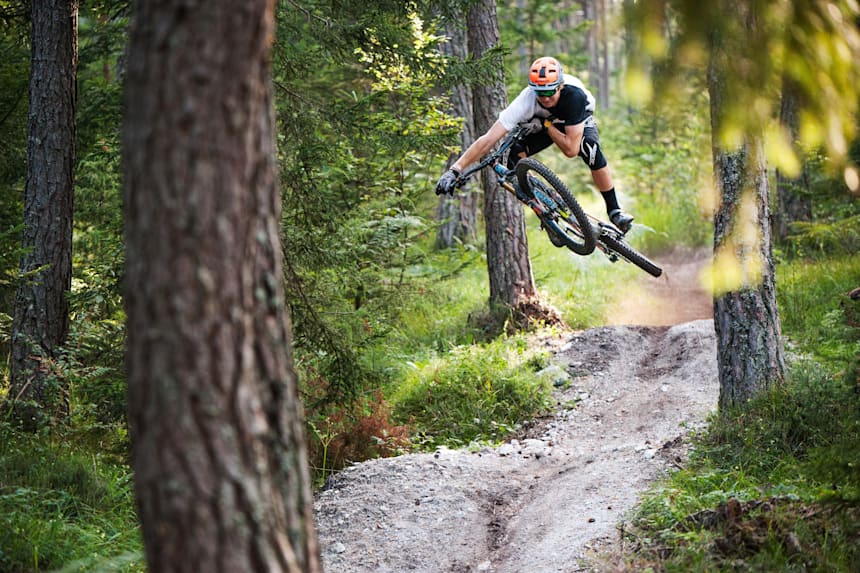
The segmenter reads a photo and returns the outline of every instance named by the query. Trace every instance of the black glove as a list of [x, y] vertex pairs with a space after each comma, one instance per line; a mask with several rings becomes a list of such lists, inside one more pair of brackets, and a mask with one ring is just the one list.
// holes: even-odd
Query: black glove
[[446, 194], [453, 195], [457, 185], [457, 180], [460, 174], [455, 169], [451, 168], [442, 175], [436, 185], [435, 192], [438, 195]]

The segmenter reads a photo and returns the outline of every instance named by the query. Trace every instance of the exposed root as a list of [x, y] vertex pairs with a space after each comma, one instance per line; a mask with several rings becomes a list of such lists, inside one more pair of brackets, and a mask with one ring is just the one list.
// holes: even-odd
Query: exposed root
[[540, 298], [535, 296], [521, 301], [514, 307], [498, 306], [489, 310], [470, 316], [470, 323], [481, 331], [488, 338], [493, 338], [501, 334], [513, 334], [519, 332], [530, 332], [546, 326], [562, 328], [568, 328], [558, 310], [544, 303]]

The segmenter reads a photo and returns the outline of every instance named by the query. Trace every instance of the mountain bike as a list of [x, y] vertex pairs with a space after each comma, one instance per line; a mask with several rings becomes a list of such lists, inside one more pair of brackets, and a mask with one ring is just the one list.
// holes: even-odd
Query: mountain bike
[[602, 251], [612, 262], [624, 260], [633, 264], [655, 277], [661, 276], [663, 270], [631, 246], [625, 239], [625, 233], [612, 224], [586, 213], [561, 179], [544, 164], [530, 157], [520, 159], [515, 170], [507, 168], [502, 161], [512, 145], [529, 134], [528, 126], [517, 126], [508, 133], [498, 146], [478, 163], [464, 171], [457, 179], [457, 186], [461, 187], [473, 175], [486, 167], [491, 167], [498, 178], [498, 184], [535, 213], [555, 247], [565, 247], [579, 255], [589, 255], [596, 250]]

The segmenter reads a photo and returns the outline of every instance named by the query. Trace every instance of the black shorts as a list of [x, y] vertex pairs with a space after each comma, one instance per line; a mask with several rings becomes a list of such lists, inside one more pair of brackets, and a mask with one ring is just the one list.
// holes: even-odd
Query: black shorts
[[[607, 165], [607, 161], [602, 151], [599, 140], [599, 134], [593, 116], [586, 119], [579, 155], [592, 171], [601, 169]], [[513, 145], [510, 151], [508, 161], [508, 167], [512, 169], [522, 156], [532, 156], [552, 145], [554, 143], [545, 129], [540, 132], [528, 135], [525, 139]], [[560, 129], [564, 129], [563, 124], [558, 123], [554, 125]]]

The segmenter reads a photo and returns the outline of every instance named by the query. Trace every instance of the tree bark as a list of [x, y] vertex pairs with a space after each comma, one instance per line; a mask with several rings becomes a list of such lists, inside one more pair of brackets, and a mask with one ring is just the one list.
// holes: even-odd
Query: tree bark
[[[777, 212], [775, 216], [775, 227], [777, 240], [782, 243], [786, 242], [790, 234], [792, 223], [796, 221], [812, 221], [812, 208], [809, 173], [806, 165], [801, 156], [802, 163], [800, 176], [796, 177], [789, 177], [777, 168], [776, 172], [777, 202]], [[783, 86], [780, 113], [780, 122], [791, 134], [793, 141], [797, 141], [799, 132], [798, 103], [798, 89], [790, 80], [784, 79]]]
[[[452, 248], [457, 242], [474, 243], [477, 235], [477, 219], [479, 194], [473, 191], [473, 185], [469, 183], [459, 191], [456, 197], [452, 198], [445, 196], [440, 197], [437, 207], [436, 220], [440, 222], [436, 239], [436, 248]], [[462, 84], [452, 87], [451, 94], [453, 108], [452, 113], [464, 119], [463, 129], [460, 136], [461, 149], [465, 150], [475, 139], [472, 90], [469, 85]], [[442, 51], [444, 55], [464, 60], [468, 58], [468, 51], [466, 30], [458, 23], [448, 23], [445, 28], [450, 41], [442, 44]], [[452, 153], [447, 162], [446, 169], [456, 161], [458, 154]]]
[[280, 198], [277, 185], [270, 61], [274, 30], [274, 0], [227, 1], [188, 3], [139, 0], [135, 4], [125, 91], [124, 159], [127, 248], [126, 276], [128, 399], [136, 493], [149, 571], [316, 572], [321, 570], [312, 514], [312, 500], [301, 408], [292, 361], [290, 325], [284, 298], [282, 251], [279, 238]]
[[66, 340], [69, 324], [69, 309], [67, 295], [71, 287], [73, 194], [75, 164], [77, 39], [78, 0], [47, 0], [32, 2], [32, 25], [27, 158], [28, 162], [24, 201], [24, 227], [22, 243], [26, 252], [21, 261], [22, 280], [17, 290], [14, 310], [10, 366], [11, 382], [9, 394], [14, 415], [27, 430], [35, 431], [53, 416], [66, 414], [67, 406], [61, 379], [51, 378], [50, 362], [56, 358], [58, 349]]
[[599, 0], [599, 6], [600, 44], [601, 60], [600, 87], [598, 97], [598, 105], [604, 110], [609, 109], [610, 103], [610, 37], [608, 31], [608, 19], [607, 12], [609, 8], [606, 4], [611, 0]]
[[[491, 309], [499, 306], [516, 309], [535, 298], [536, 294], [528, 252], [528, 248], [522, 207], [510, 194], [500, 188], [493, 177], [481, 176], [484, 193], [484, 206]], [[478, 58], [500, 42], [495, 2], [491, 0], [480, 0], [473, 4], [467, 16], [469, 50], [472, 57]], [[505, 89], [501, 69], [493, 80], [475, 87], [473, 93], [474, 103], [475, 133], [484, 133], [491, 127], [506, 104]]]
[[[715, 294], [714, 313], [718, 352], [718, 370], [720, 382], [719, 408], [723, 409], [742, 404], [784, 378], [784, 362], [780, 323], [775, 293], [775, 276], [772, 252], [772, 235], [769, 208], [769, 188], [761, 136], [752, 133], [739, 149], [723, 149], [719, 139], [724, 120], [725, 72], [722, 65], [731, 56], [720, 38], [714, 37], [708, 76], [711, 111], [714, 169], [720, 191], [720, 204], [715, 215], [714, 246], [716, 258], [731, 261], [742, 278], [741, 284], [734, 286], [727, 292]], [[754, 19], [748, 16], [749, 25], [754, 25]], [[743, 9], [732, 13], [743, 15]]]
[[598, 105], [602, 107], [603, 97], [601, 54], [601, 35], [600, 0], [586, 0], [583, 2], [584, 14], [584, 20], [590, 23], [586, 35], [586, 48], [588, 55], [588, 75], [586, 83], [592, 86], [596, 94]]

